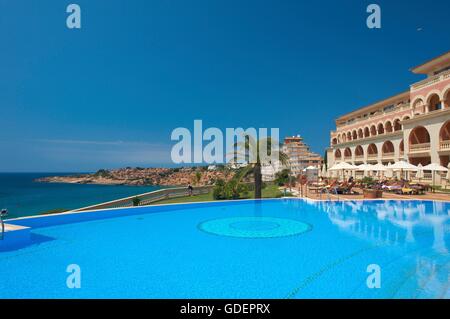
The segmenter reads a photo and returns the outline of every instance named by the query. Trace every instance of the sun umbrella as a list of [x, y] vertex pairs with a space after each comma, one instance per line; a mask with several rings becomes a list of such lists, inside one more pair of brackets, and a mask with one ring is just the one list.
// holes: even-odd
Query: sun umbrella
[[391, 165], [390, 169], [397, 170], [402, 170], [415, 171], [417, 170], [417, 166], [414, 165], [404, 161], [399, 161]]
[[374, 165], [372, 165], [372, 169], [373, 171], [377, 171], [378, 172], [378, 176], [381, 177], [382, 175], [381, 171], [382, 172], [388, 171], [387, 170], [387, 169], [383, 164], [379, 163], [378, 163]]
[[398, 170], [402, 173], [400, 174], [403, 175], [403, 171], [415, 171], [417, 170], [417, 166], [414, 165], [404, 161], [399, 161], [391, 165], [390, 169], [394, 170]]
[[390, 178], [394, 177], [393, 176], [393, 171], [391, 167], [392, 167], [392, 164], [389, 162], [387, 166], [387, 170], [385, 175]]
[[356, 168], [357, 167], [353, 165], [345, 162], [341, 162], [341, 163], [336, 164], [332, 166], [329, 170], [332, 171], [341, 171], [342, 169], [342, 175], [344, 179], [345, 175], [345, 170], [355, 170]]
[[427, 170], [432, 171], [432, 184], [434, 187], [435, 183], [435, 172], [440, 171], [448, 172], [448, 169], [440, 165], [435, 163], [431, 163], [423, 167], [423, 170]]
[[372, 170], [371, 169], [373, 165], [369, 164], [362, 164], [358, 165], [356, 170], [361, 171], [365, 172], [364, 173], [363, 175], [365, 178], [368, 174], [367, 173]]
[[418, 179], [419, 179], [419, 183], [421, 178], [422, 179], [424, 176], [423, 167], [421, 163], [420, 162], [417, 166], [417, 172], [415, 177]]

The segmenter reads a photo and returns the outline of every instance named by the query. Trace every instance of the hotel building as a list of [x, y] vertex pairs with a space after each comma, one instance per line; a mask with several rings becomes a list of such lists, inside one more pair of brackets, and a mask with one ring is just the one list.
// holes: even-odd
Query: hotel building
[[[297, 176], [300, 174], [304, 174], [303, 170], [309, 166], [314, 166], [320, 168], [319, 166], [322, 165], [323, 161], [321, 156], [315, 153], [311, 152], [309, 146], [305, 143], [300, 135], [295, 136], [291, 136], [284, 139], [284, 143], [281, 149], [289, 158], [289, 167], [292, 173], [292, 175]], [[274, 181], [276, 173], [287, 167], [282, 166], [278, 161], [274, 163], [265, 165], [262, 166], [262, 176], [264, 181]]]
[[319, 167], [323, 161], [321, 156], [315, 153], [311, 152], [309, 146], [305, 143], [300, 135], [296, 135], [298, 136], [286, 137], [284, 140], [284, 144], [282, 150], [289, 158], [291, 172], [296, 176], [303, 173], [302, 171], [309, 166]]
[[412, 73], [426, 75], [425, 79], [410, 85], [409, 90], [341, 116], [336, 121], [336, 130], [331, 132], [330, 146], [327, 151], [328, 167], [342, 161], [357, 165], [364, 163], [391, 163], [400, 160], [405, 160], [415, 165], [420, 163], [424, 166], [431, 163], [436, 163], [446, 167], [450, 160], [450, 51], [440, 56], [411, 69]]

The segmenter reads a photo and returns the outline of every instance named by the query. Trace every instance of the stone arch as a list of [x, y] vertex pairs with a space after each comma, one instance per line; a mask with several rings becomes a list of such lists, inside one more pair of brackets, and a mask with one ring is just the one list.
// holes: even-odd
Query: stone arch
[[370, 131], [369, 127], [365, 127], [364, 130], [364, 137], [369, 137], [370, 135]]
[[347, 136], [345, 137], [347, 137], [347, 141], [351, 141], [352, 139], [352, 134], [349, 130], [349, 132], [347, 132]]
[[440, 141], [450, 141], [450, 121], [446, 121], [442, 126], [440, 130], [439, 137]]
[[346, 149], [345, 147], [344, 154], [344, 158], [350, 158], [350, 160], [352, 156], [352, 152], [350, 148], [348, 146]]
[[427, 98], [428, 111], [430, 112], [442, 109], [441, 97], [440, 96], [438, 93], [430, 93]]
[[411, 132], [409, 136], [409, 144], [412, 145], [419, 144], [430, 143], [430, 135], [428, 131], [425, 127], [421, 126], [416, 126]]
[[377, 129], [375, 125], [372, 125], [370, 128], [370, 135], [372, 136], [376, 136], [377, 134]]
[[450, 85], [449, 85], [442, 91], [443, 93], [442, 95], [444, 103], [444, 108], [450, 108]]
[[361, 145], [358, 145], [355, 149], [355, 156], [358, 157], [363, 157], [364, 155], [364, 150]]
[[400, 124], [401, 120], [401, 119], [398, 118], [394, 120], [394, 126], [393, 124], [394, 131], [398, 131], [402, 130], [402, 125]]
[[390, 141], [385, 141], [382, 146], [382, 154], [385, 154], [394, 153], [395, 150], [394, 147], [393, 143]]
[[368, 146], [367, 151], [368, 155], [374, 155], [378, 154], [378, 150], [377, 146], [373, 143]]
[[338, 149], [334, 152], [336, 153], [334, 154], [336, 159], [341, 159], [342, 155], [340, 149]]
[[377, 133], [378, 135], [383, 134], [384, 134], [385, 131], [383, 123], [379, 122], [381, 123], [378, 123], [377, 128]]
[[357, 135], [358, 133], [358, 138], [360, 139], [364, 138], [364, 135], [363, 130], [364, 129], [360, 128], [359, 127], [358, 131]]
[[393, 128], [392, 124], [390, 120], [389, 120], [385, 123], [384, 127], [385, 125], [385, 131], [386, 133], [390, 133], [393, 132]]

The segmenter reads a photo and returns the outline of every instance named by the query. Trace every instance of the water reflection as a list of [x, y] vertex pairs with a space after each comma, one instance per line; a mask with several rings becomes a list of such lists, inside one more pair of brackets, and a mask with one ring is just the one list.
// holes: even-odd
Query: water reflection
[[[415, 283], [414, 289], [410, 289], [405, 297], [450, 298], [449, 279], [450, 269], [450, 257], [448, 249], [450, 242], [450, 203], [444, 202], [420, 201], [381, 201], [306, 202], [326, 214], [331, 223], [344, 233], [365, 241], [376, 246], [388, 247], [389, 251], [395, 251], [402, 261], [394, 265], [404, 269], [396, 269], [404, 272], [405, 280], [412, 279]], [[413, 265], [412, 270], [407, 267]], [[396, 293], [401, 296], [401, 292]]]

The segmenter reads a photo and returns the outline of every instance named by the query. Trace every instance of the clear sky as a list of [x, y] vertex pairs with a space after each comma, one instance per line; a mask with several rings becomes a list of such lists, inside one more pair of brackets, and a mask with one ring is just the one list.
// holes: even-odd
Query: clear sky
[[[313, 150], [322, 154], [329, 143], [329, 131], [334, 128], [334, 119], [344, 113], [408, 89], [410, 84], [423, 78], [408, 71], [412, 67], [450, 50], [449, 0], [420, 1], [406, 0], [366, 1], [350, 0], [334, 1], [196, 0], [94, 1], [90, 0], [52, 1], [0, 0], [0, 171], [92, 171], [101, 168], [170, 165], [171, 131], [177, 127], [193, 128], [193, 119], [202, 119], [205, 127], [279, 127], [282, 135], [302, 134]], [[66, 26], [66, 5], [76, 2], [81, 7], [82, 29], [70, 31]], [[366, 6], [377, 2], [382, 8], [382, 28], [377, 30], [366, 28]]]

